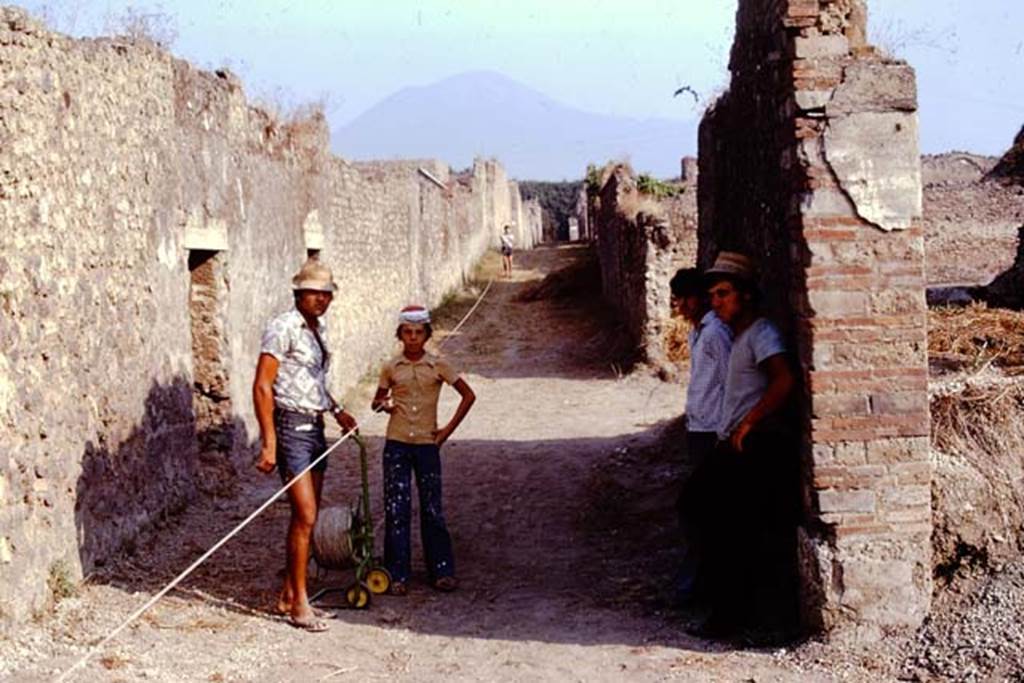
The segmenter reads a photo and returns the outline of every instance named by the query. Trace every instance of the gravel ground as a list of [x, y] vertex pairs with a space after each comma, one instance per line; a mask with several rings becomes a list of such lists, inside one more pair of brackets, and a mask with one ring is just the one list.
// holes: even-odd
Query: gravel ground
[[911, 654], [903, 664], [903, 676], [910, 680], [930, 681], [934, 680], [987, 681], [999, 680], [1024, 681], [1024, 561], [1019, 560], [994, 573], [960, 577], [958, 589], [948, 591], [937, 600], [932, 615], [918, 633], [911, 646]]

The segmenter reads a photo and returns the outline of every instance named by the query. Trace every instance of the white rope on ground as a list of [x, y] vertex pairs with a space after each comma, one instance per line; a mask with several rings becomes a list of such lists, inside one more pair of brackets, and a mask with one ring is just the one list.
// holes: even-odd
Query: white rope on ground
[[445, 337], [438, 345], [439, 350], [461, 327], [481, 303], [491, 287], [494, 281], [493, 277], [487, 285], [474, 304], [461, 320]]
[[[71, 676], [88, 662], [91, 657], [178, 585], [228, 541], [249, 524], [287, 491], [304, 475], [312, 469], [358, 430], [358, 421], [354, 429], [344, 433], [340, 438], [298, 474], [291, 479], [244, 520], [236, 526], [182, 572], [108, 634], [94, 645], [68, 669], [57, 677], [56, 682], [61, 683], [70, 680]], [[494, 282], [493, 278], [470, 309], [451, 332], [438, 345], [438, 350], [460, 328], [478, 307]]]
[[251, 522], [281, 496], [305, 474], [331, 453], [339, 445], [355, 432], [350, 430], [294, 477], [245, 519], [156, 594], [95, 645], [69, 669], [57, 678], [58, 683], [68, 680], [70, 676], [88, 661], [94, 653], [108, 643], [124, 629], [155, 604], [211, 556], [216, 551]]

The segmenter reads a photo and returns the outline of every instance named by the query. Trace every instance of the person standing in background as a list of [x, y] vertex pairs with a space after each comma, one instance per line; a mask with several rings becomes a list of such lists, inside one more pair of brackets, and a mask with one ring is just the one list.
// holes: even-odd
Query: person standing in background
[[512, 259], [514, 243], [514, 236], [509, 225], [505, 225], [502, 234], [500, 235], [501, 245], [501, 251], [503, 262], [503, 275], [509, 279], [512, 273], [513, 263]]

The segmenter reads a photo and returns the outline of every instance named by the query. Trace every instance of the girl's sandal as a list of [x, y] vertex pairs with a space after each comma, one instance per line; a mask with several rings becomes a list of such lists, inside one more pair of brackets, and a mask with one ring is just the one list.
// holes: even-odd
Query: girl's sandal
[[453, 576], [444, 576], [437, 579], [433, 584], [436, 589], [443, 592], [453, 592], [458, 586], [458, 580]]

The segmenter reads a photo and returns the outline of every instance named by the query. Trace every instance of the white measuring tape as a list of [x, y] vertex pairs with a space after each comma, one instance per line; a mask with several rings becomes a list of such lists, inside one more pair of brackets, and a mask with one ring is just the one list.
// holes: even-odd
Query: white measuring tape
[[[91, 657], [161, 599], [233, 537], [250, 523], [286, 492], [304, 475], [312, 469], [352, 435], [356, 430], [347, 431], [335, 442], [298, 474], [291, 479], [253, 512], [144, 604], [137, 609], [112, 631], [94, 645], [72, 666], [55, 679], [58, 683], [69, 680], [74, 673], [87, 663]], [[482, 302], [495, 280], [491, 279], [474, 304], [455, 327], [438, 345], [438, 350], [456, 333]]]

